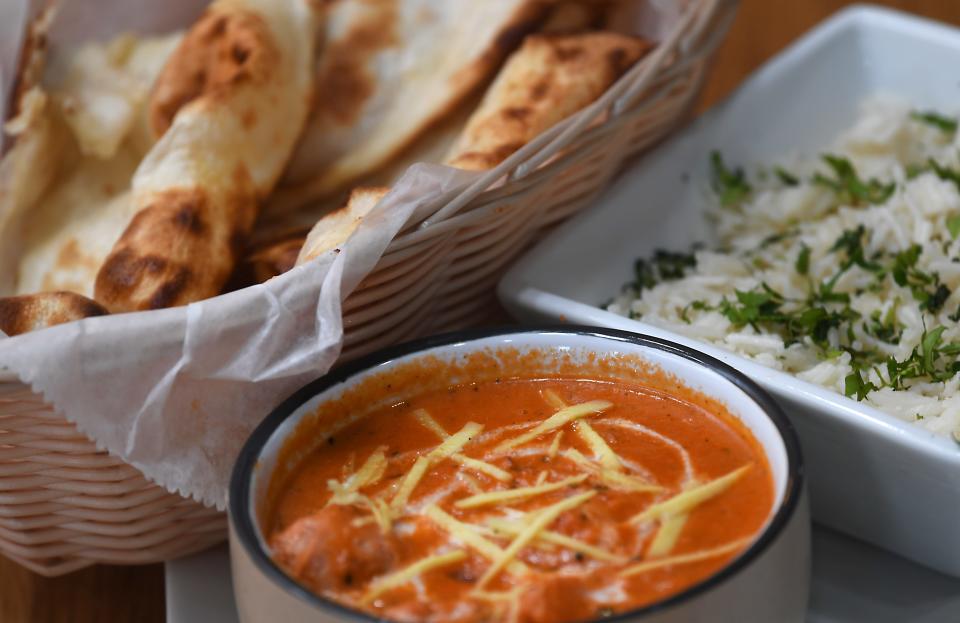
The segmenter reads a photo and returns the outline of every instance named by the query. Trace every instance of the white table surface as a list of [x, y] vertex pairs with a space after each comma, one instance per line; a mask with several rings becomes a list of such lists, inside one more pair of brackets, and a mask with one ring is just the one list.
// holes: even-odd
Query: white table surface
[[[813, 577], [809, 623], [960, 623], [960, 580], [944, 576], [863, 543], [823, 528], [815, 528], [813, 542]], [[226, 544], [165, 565], [167, 623], [237, 623]]]

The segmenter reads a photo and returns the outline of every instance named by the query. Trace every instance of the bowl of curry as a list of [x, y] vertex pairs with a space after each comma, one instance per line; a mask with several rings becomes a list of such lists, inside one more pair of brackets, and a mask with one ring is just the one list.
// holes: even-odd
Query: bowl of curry
[[804, 621], [810, 566], [809, 520], [799, 448], [795, 433], [775, 403], [746, 377], [707, 355], [658, 339], [606, 329], [566, 327], [466, 331], [394, 347], [345, 366], [303, 388], [274, 411], [249, 438], [233, 471], [229, 506], [232, 570], [241, 621], [383, 621], [449, 623], [570, 623], [586, 621]]

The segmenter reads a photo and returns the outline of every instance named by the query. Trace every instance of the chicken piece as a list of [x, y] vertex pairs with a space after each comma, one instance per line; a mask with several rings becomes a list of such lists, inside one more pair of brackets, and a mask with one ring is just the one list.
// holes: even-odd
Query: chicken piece
[[445, 623], [471, 623], [501, 620], [497, 615], [498, 611], [505, 608], [498, 608], [498, 604], [475, 600], [469, 600], [455, 601], [443, 600], [434, 602], [410, 601], [386, 608], [381, 615], [385, 618], [400, 623], [424, 623], [438, 621]]
[[397, 545], [392, 535], [383, 535], [375, 522], [356, 525], [354, 520], [368, 517], [368, 513], [351, 506], [331, 505], [315, 514], [301, 518], [273, 537], [270, 543], [276, 562], [293, 577], [317, 593], [348, 590], [365, 584], [375, 577], [390, 573], [397, 561]]
[[553, 526], [553, 530], [611, 552], [621, 551], [624, 546], [628, 547], [635, 538], [636, 530], [629, 525], [618, 521], [612, 514], [607, 500], [600, 496], [596, 497], [600, 499], [592, 499], [576, 510], [563, 514]]
[[554, 574], [548, 574], [539, 578], [521, 595], [518, 606], [517, 621], [521, 623], [553, 623], [556, 619], [556, 613], [563, 613], [564, 620], [588, 620], [595, 617], [597, 608], [595, 603], [589, 598], [581, 578]]

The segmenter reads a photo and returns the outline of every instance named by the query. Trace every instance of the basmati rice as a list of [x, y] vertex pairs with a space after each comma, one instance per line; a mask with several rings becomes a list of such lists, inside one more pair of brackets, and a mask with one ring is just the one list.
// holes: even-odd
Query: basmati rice
[[[876, 178], [880, 184], [895, 183], [891, 196], [875, 204], [861, 205], [812, 177], [831, 173], [820, 158], [794, 158], [787, 168], [791, 175], [751, 174], [752, 192], [741, 202], [711, 211], [720, 250], [695, 250], [696, 265], [679, 278], [670, 278], [649, 287], [627, 287], [606, 309], [730, 350], [757, 362], [838, 392], [850, 394], [849, 378], [859, 363], [863, 381], [879, 386], [860, 398], [885, 412], [944, 435], [960, 435], [960, 376], [941, 381], [913, 377], [896, 389], [891, 388], [883, 359], [905, 360], [924, 348], [920, 341], [937, 327], [943, 327], [942, 344], [960, 343], [960, 310], [960, 242], [951, 234], [948, 222], [960, 228], [960, 182], [931, 169], [931, 159], [944, 171], [960, 171], [960, 137], [956, 131], [919, 120], [906, 102], [887, 98], [873, 98], [864, 103], [860, 117], [827, 151], [849, 159], [861, 181]], [[832, 291], [850, 297], [849, 308], [860, 316], [841, 331], [833, 326], [818, 345], [810, 335], [791, 336], [766, 323], [737, 324], [717, 306], [724, 300], [737, 301], [736, 292], [763, 291], [764, 286], [781, 295], [796, 312], [814, 289], [836, 276], [843, 257], [836, 247], [841, 233], [862, 228], [863, 263], [841, 273]], [[922, 247], [914, 267], [944, 286], [933, 309], [924, 309], [910, 285], [899, 285], [893, 272], [880, 273], [869, 268], [875, 263], [887, 265], [897, 253], [908, 251], [913, 244]], [[882, 340], [866, 328], [872, 317], [885, 319], [900, 332], [899, 339]], [[871, 366], [854, 359], [859, 351], [872, 353]], [[947, 352], [940, 364], [950, 368], [957, 355]], [[807, 254], [805, 266], [799, 255]]]

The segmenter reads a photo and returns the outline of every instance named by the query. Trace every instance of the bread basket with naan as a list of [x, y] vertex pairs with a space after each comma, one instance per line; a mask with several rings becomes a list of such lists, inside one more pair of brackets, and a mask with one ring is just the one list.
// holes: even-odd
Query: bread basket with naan
[[[181, 30], [95, 26], [96, 38], [70, 34], [71, 46], [57, 48], [57, 32], [70, 31], [56, 16], [34, 16], [11, 103], [0, 181], [0, 331], [0, 411], [0, 551], [39, 572], [54, 575], [97, 562], [136, 563], [169, 559], [222, 539], [224, 486], [235, 452], [253, 426], [281, 397], [343, 360], [416, 335], [480, 323], [495, 312], [493, 287], [507, 265], [541, 233], [583, 207], [604, 188], [624, 159], [661, 139], [688, 113], [735, 7], [730, 0], [486, 0], [331, 0], [216, 0], [208, 7], [194, 1]], [[145, 1], [133, 20], [158, 19]]]

